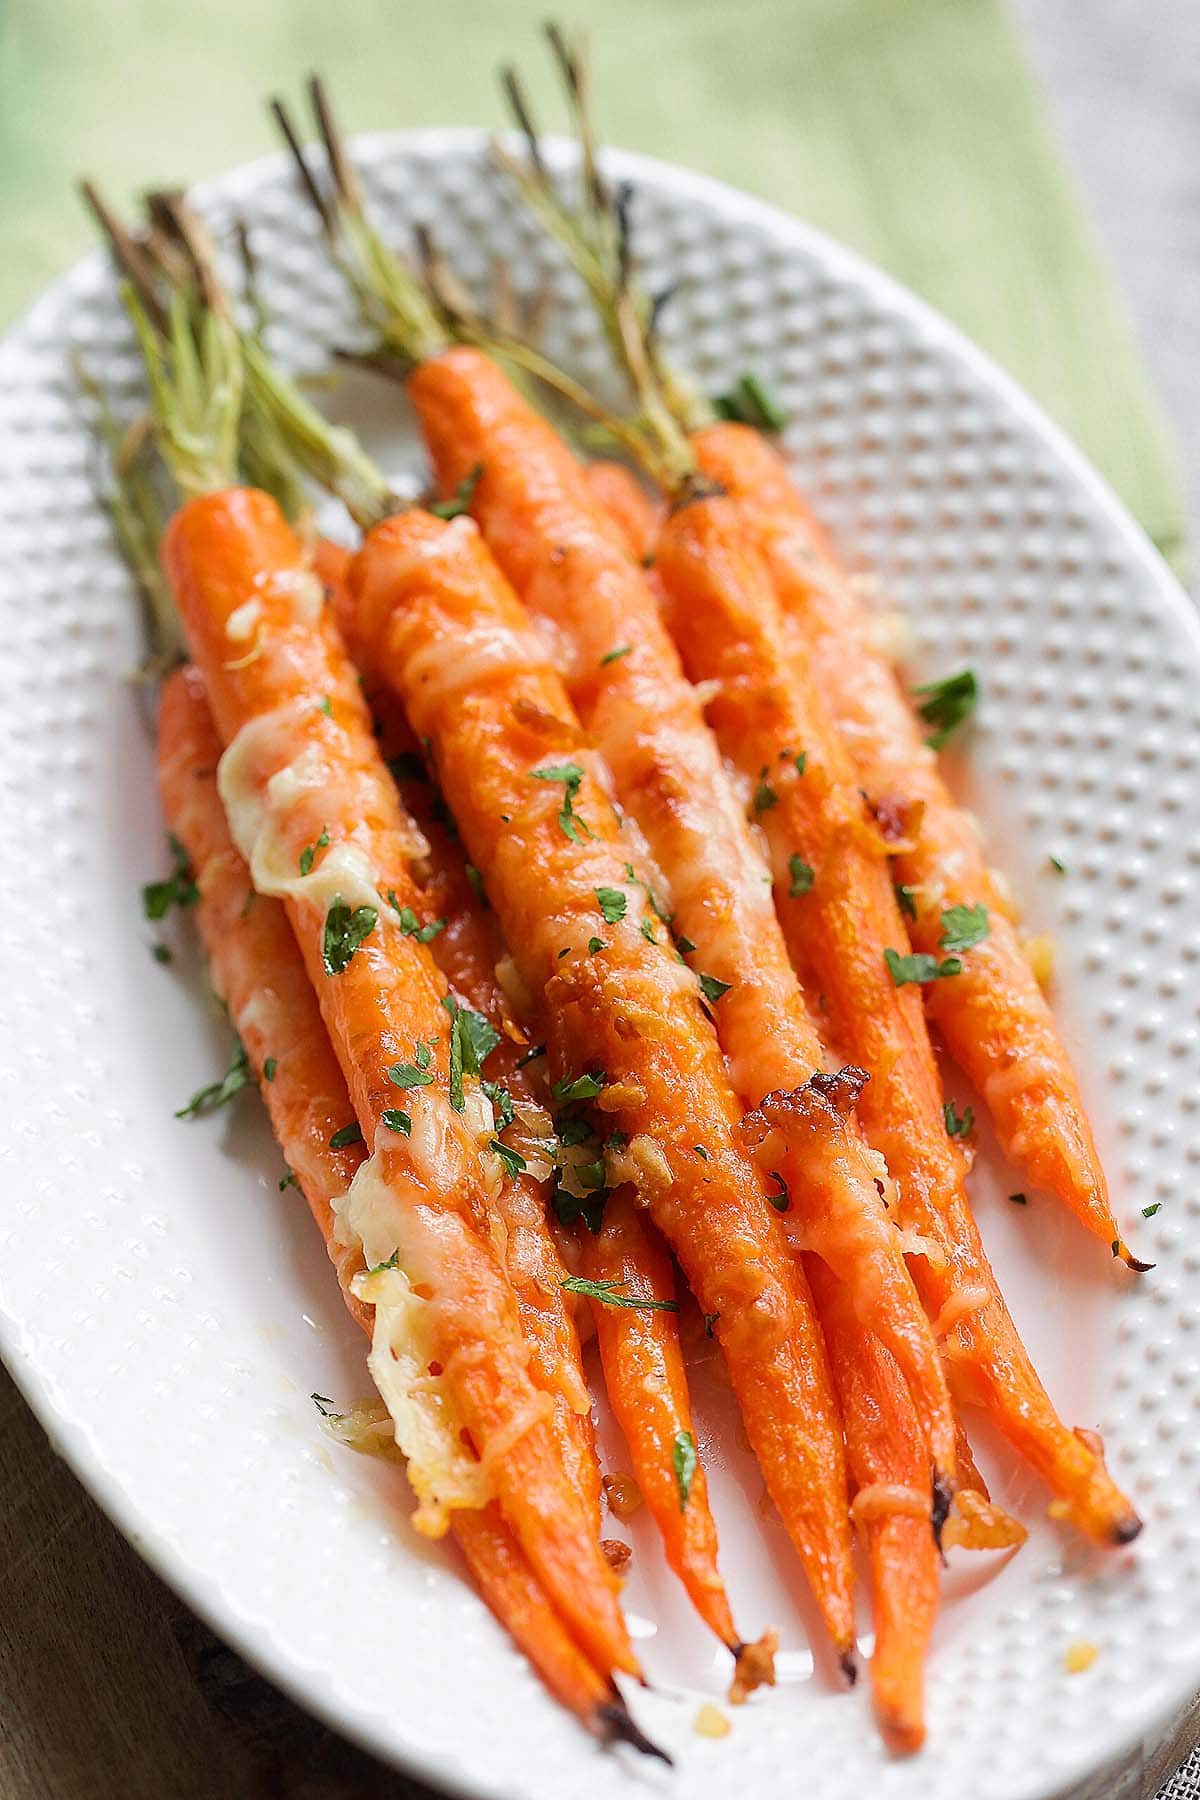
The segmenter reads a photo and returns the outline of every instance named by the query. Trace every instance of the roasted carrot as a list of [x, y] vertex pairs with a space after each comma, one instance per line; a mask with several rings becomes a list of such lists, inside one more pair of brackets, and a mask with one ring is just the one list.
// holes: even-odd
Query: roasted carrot
[[[245, 863], [234, 843], [218, 793], [216, 772], [221, 750], [198, 670], [178, 669], [163, 685], [158, 715], [158, 773], [165, 817], [187, 852], [199, 892], [196, 921], [209, 956], [212, 977], [244, 1045], [286, 1161], [304, 1194], [334, 1263], [347, 1307], [369, 1337], [373, 1310], [356, 1295], [351, 1284], [363, 1261], [337, 1240], [334, 1202], [344, 1193], [367, 1155], [361, 1143], [330, 1143], [350, 1112], [349, 1097], [283, 906], [277, 899], [256, 895]], [[456, 1510], [451, 1526], [484, 1597], [562, 1703], [599, 1734], [629, 1737], [618, 1696], [568, 1636], [494, 1502], [481, 1511]]]
[[845, 1425], [848, 1459], [855, 1491], [851, 1514], [865, 1538], [870, 1566], [875, 1646], [869, 1667], [876, 1711], [885, 1740], [896, 1750], [911, 1754], [924, 1742], [924, 1669], [938, 1604], [938, 1554], [930, 1524], [930, 1498], [926, 1476], [926, 1457], [919, 1424], [895, 1361], [877, 1338], [861, 1329], [847, 1291], [818, 1258], [805, 1258], [812, 1287], [818, 1302]]
[[582, 1273], [595, 1291], [591, 1304], [610, 1402], [630, 1451], [634, 1476], [662, 1537], [668, 1563], [683, 1584], [700, 1617], [736, 1657], [732, 1697], [739, 1702], [762, 1681], [774, 1685], [774, 1633], [752, 1646], [740, 1641], [717, 1567], [717, 1532], [709, 1504], [706, 1474], [697, 1453], [685, 1367], [676, 1324], [674, 1276], [670, 1257], [629, 1187], [619, 1187], [607, 1196], [598, 1231], [582, 1237]]
[[269, 386], [270, 364], [238, 336], [202, 257], [195, 255], [195, 296], [177, 290], [165, 317], [125, 291], [149, 370], [157, 442], [185, 501], [162, 537], [162, 562], [226, 750], [220, 769], [222, 797], [257, 890], [282, 897], [371, 1156], [350, 1188], [339, 1224], [363, 1243], [376, 1311], [372, 1372], [396, 1404], [426, 1405], [410, 1388], [418, 1362], [436, 1363], [463, 1425], [457, 1443], [441, 1437], [439, 1459], [408, 1458], [419, 1499], [417, 1526], [442, 1531], [455, 1504], [481, 1506], [493, 1492], [565, 1622], [600, 1665], [636, 1671], [611, 1575], [568, 1480], [547, 1415], [551, 1404], [533, 1383], [512, 1289], [479, 1228], [504, 1171], [490, 1151], [491, 1108], [467, 1064], [460, 1024], [444, 1008], [445, 985], [426, 948], [404, 929], [405, 907], [415, 898], [402, 815], [373, 738], [358, 683], [304, 549], [269, 495], [232, 485], [245, 374]]
[[769, 1489], [803, 1557], [839, 1655], [848, 1660], [853, 1642], [842, 1451], [824, 1352], [804, 1281], [751, 1165], [734, 1139], [738, 1115], [693, 978], [674, 957], [636, 879], [612, 808], [608, 774], [589, 748], [544, 648], [469, 519], [457, 519], [449, 530], [415, 512], [370, 532], [352, 574], [361, 631], [381, 672], [402, 696], [413, 727], [429, 738], [441, 783], [529, 991], [544, 995], [551, 1071], [559, 1101], [587, 1100], [618, 1136], [605, 1154], [610, 1181], [633, 1178], [717, 1332]]
[[924, 990], [925, 1005], [951, 1053], [987, 1102], [1001, 1143], [1032, 1185], [1052, 1190], [1097, 1237], [1137, 1269], [1113, 1217], [1107, 1186], [1075, 1075], [1052, 1015], [1014, 930], [1009, 901], [986, 863], [977, 828], [952, 798], [922, 726], [879, 644], [871, 615], [794, 486], [781, 457], [759, 434], [744, 425], [718, 424], [693, 436], [699, 465], [740, 501], [745, 526], [766, 559], [781, 607], [853, 757], [856, 776], [873, 803], [900, 823], [893, 868], [908, 897], [908, 932], [915, 950], [941, 960], [955, 917], [972, 916], [986, 934], [960, 954], [961, 972], [954, 980], [932, 981]]
[[914, 1274], [959, 1387], [987, 1405], [1004, 1431], [1042, 1474], [1077, 1526], [1101, 1543], [1126, 1542], [1140, 1529], [1137, 1515], [1108, 1475], [1097, 1451], [1059, 1422], [1020, 1344], [985, 1256], [965, 1198], [962, 1159], [945, 1130], [939, 1081], [915, 983], [898, 984], [907, 945], [882, 842], [865, 813], [840, 739], [802, 662], [788, 643], [766, 566], [742, 527], [737, 502], [712, 494], [677, 509], [663, 525], [657, 555], [668, 619], [692, 677], [721, 682], [708, 712], [723, 748], [751, 785], [750, 805], [770, 847], [776, 903], [793, 956], [825, 998], [832, 1037], [841, 1052], [870, 1075], [859, 1108], [872, 1143], [882, 1151], [899, 1189], [901, 1222], [927, 1244], [926, 1253], [912, 1257]]

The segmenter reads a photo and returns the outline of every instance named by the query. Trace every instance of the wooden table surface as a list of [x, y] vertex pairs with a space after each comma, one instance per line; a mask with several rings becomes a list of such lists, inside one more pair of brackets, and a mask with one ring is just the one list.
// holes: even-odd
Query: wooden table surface
[[[58, 1460], [5, 1372], [0, 1368], [0, 1800], [248, 1800], [259, 1795], [294, 1800], [427, 1800], [427, 1789], [394, 1775], [311, 1720], [220, 1643], [146, 1567]], [[1151, 365], [1186, 451], [1200, 435], [1200, 223], [1196, 185], [1200, 159], [1200, 7], [1190, 0], [1098, 0], [1065, 8], [1059, 0], [1012, 0], [1050, 92], [1053, 111], [1085, 195], [1125, 286]], [[1145, 1757], [1136, 1757], [1107, 1785], [1111, 1800], [1152, 1796], [1200, 1737], [1200, 1722], [1193, 1707]], [[1188, 454], [1185, 466], [1193, 524], [1200, 515], [1200, 458]]]

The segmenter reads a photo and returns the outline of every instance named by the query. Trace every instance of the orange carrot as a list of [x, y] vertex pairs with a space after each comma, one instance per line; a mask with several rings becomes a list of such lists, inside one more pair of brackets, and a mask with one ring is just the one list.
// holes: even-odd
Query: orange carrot
[[662, 527], [657, 557], [670, 624], [692, 678], [720, 680], [709, 714], [723, 748], [751, 785], [750, 806], [769, 843], [777, 904], [792, 953], [825, 998], [837, 1048], [871, 1076], [859, 1108], [872, 1143], [883, 1153], [900, 1190], [900, 1220], [930, 1243], [925, 1254], [913, 1256], [914, 1273], [956, 1379], [993, 1410], [1000, 1427], [1037, 1467], [1079, 1527], [1101, 1543], [1126, 1542], [1139, 1530], [1137, 1515], [1109, 1477], [1097, 1452], [1059, 1422], [1021, 1347], [981, 1247], [964, 1194], [962, 1159], [944, 1127], [940, 1085], [915, 984], [896, 984], [906, 968], [888, 965], [907, 945], [880, 838], [864, 815], [844, 747], [799, 658], [790, 650], [766, 567], [744, 531], [737, 501], [709, 496], [678, 508]]
[[925, 1003], [952, 1055], [985, 1098], [1003, 1148], [1024, 1170], [1030, 1184], [1052, 1190], [1096, 1236], [1136, 1267], [1112, 1215], [1107, 1185], [1074, 1073], [1052, 1016], [1010, 921], [1010, 903], [987, 866], [976, 828], [952, 797], [915, 713], [878, 643], [870, 614], [795, 488], [779, 455], [760, 435], [744, 426], [720, 424], [693, 438], [700, 466], [741, 501], [744, 523], [765, 556], [782, 609], [853, 757], [857, 778], [874, 803], [908, 825], [895, 849], [894, 872], [909, 894], [909, 935], [916, 951], [942, 957], [950, 909], [982, 910], [988, 935], [961, 954], [962, 972], [956, 979], [930, 983]]
[[438, 776], [528, 990], [544, 996], [556, 1099], [593, 1101], [596, 1113], [621, 1134], [606, 1154], [612, 1180], [633, 1178], [716, 1328], [769, 1489], [802, 1555], [838, 1651], [847, 1660], [854, 1642], [841, 1440], [823, 1348], [804, 1281], [752, 1167], [734, 1139], [738, 1115], [694, 981], [669, 950], [629, 863], [610, 801], [607, 770], [584, 744], [567, 696], [526, 616], [467, 518], [447, 528], [415, 512], [370, 532], [352, 575], [362, 633], [379, 668], [402, 696], [413, 727], [430, 738]]
[[773, 1638], [748, 1646], [739, 1639], [717, 1566], [717, 1532], [709, 1504], [706, 1475], [697, 1453], [686, 1375], [676, 1321], [672, 1261], [629, 1187], [620, 1187], [607, 1196], [598, 1232], [582, 1236], [582, 1273], [594, 1289], [609, 1289], [612, 1299], [593, 1297], [591, 1304], [610, 1402], [630, 1450], [634, 1476], [659, 1530], [669, 1564], [683, 1584], [699, 1615], [736, 1658], [733, 1698], [740, 1700], [762, 1680], [774, 1685]]
[[[246, 1049], [279, 1142], [326, 1242], [350, 1313], [370, 1336], [373, 1310], [352, 1292], [350, 1282], [363, 1263], [336, 1240], [334, 1205], [366, 1158], [363, 1145], [329, 1142], [350, 1112], [349, 1097], [283, 907], [276, 899], [255, 895], [247, 868], [232, 839], [217, 789], [216, 771], [221, 749], [198, 670], [188, 666], [175, 672], [163, 686], [158, 719], [159, 783], [167, 822], [186, 849], [199, 891], [196, 915], [214, 980]], [[480, 1512], [456, 1511], [451, 1525], [486, 1601], [520, 1645], [555, 1695], [592, 1729], [613, 1735], [621, 1709], [609, 1684], [583, 1656], [561, 1624], [494, 1502]]]
[[[409, 389], [442, 487], [452, 492], [466, 468], [481, 467], [471, 507], [500, 565], [562, 647], [566, 684], [580, 716], [612, 768], [620, 803], [641, 829], [656, 865], [655, 889], [703, 976], [734, 1086], [743, 1100], [755, 1105], [774, 1090], [799, 1094], [826, 1056], [808, 1015], [773, 909], [764, 870], [693, 689], [687, 681], [641, 571], [615, 545], [575, 458], [496, 366], [476, 351], [457, 349], [428, 362], [410, 378]], [[809, 1089], [804, 1099], [776, 1108], [766, 1170], [779, 1168], [794, 1211], [794, 1226], [854, 1289], [861, 1316], [892, 1348], [921, 1408], [938, 1476], [953, 1477], [954, 1421], [941, 1362], [877, 1186], [880, 1170], [853, 1128], [853, 1093], [841, 1109], [823, 1105]]]
[[584, 472], [592, 497], [619, 529], [621, 537], [636, 560], [646, 566], [652, 562], [663, 510], [630, 469], [617, 462], [597, 461], [584, 465]]
[[281, 892], [364, 1135], [372, 1146], [387, 1212], [363, 1203], [380, 1263], [402, 1248], [404, 1272], [420, 1297], [433, 1351], [456, 1397], [485, 1473], [532, 1564], [581, 1645], [603, 1666], [636, 1669], [616, 1602], [615, 1583], [589, 1531], [583, 1506], [569, 1488], [539, 1392], [532, 1383], [512, 1291], [478, 1230], [501, 1172], [487, 1166], [451, 1078], [450, 1053], [457, 1036], [441, 1003], [445, 988], [425, 947], [403, 929], [404, 908], [420, 900], [408, 870], [396, 796], [380, 761], [356, 678], [299, 544], [273, 501], [255, 490], [218, 489], [192, 499], [173, 517], [163, 543], [164, 564], [227, 751], [222, 763], [222, 792], [257, 888]]
[[856, 1493], [851, 1511], [865, 1538], [870, 1565], [875, 1646], [869, 1667], [876, 1711], [885, 1739], [895, 1750], [910, 1754], [924, 1743], [924, 1667], [938, 1606], [938, 1555], [932, 1531], [925, 1451], [918, 1420], [906, 1393], [898, 1366], [877, 1338], [861, 1329], [846, 1290], [818, 1259], [810, 1256], [805, 1261], [820, 1311], [845, 1425], [848, 1459]]

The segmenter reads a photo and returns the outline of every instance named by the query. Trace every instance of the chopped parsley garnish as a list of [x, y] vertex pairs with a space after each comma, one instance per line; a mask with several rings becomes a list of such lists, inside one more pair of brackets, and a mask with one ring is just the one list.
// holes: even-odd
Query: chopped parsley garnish
[[390, 1257], [385, 1261], [372, 1266], [366, 1271], [370, 1275], [393, 1269], [400, 1269], [399, 1251], [397, 1247], [392, 1253]]
[[912, 886], [903, 884], [895, 884], [895, 893], [898, 906], [901, 914], [913, 920], [917, 919], [917, 911], [915, 901], [916, 888]]
[[643, 917], [640, 926], [641, 935], [652, 945], [657, 944], [654, 921], [648, 917]]
[[560, 1102], [580, 1101], [594, 1098], [603, 1090], [608, 1078], [603, 1071], [596, 1071], [573, 1076], [569, 1075], [552, 1084], [551, 1092], [554, 1099]]
[[417, 1067], [421, 1070], [427, 1070], [431, 1067], [432, 1055], [430, 1045], [423, 1041], [419, 1041], [414, 1052]]
[[778, 1184], [778, 1190], [774, 1193], [769, 1193], [767, 1197], [770, 1203], [777, 1211], [784, 1212], [788, 1210], [790, 1205], [790, 1193], [787, 1183], [778, 1171], [770, 1171], [770, 1178]]
[[200, 1116], [219, 1109], [250, 1083], [251, 1075], [244, 1045], [238, 1040], [229, 1068], [219, 1081], [206, 1085], [195, 1092], [185, 1106], [173, 1115], [178, 1118]]
[[710, 1004], [714, 1004], [718, 1001], [729, 991], [732, 984], [724, 982], [709, 974], [700, 974], [698, 979], [704, 997]]
[[626, 916], [627, 906], [627, 896], [623, 890], [612, 887], [604, 886], [594, 890], [604, 921], [609, 924], [620, 922]]
[[629, 880], [642, 888], [652, 911], [658, 919], [669, 927], [672, 922], [673, 915], [666, 914], [662, 909], [649, 885], [639, 878], [632, 863], [625, 863], [624, 872]]
[[600, 666], [604, 667], [621, 659], [631, 653], [632, 645], [621, 645], [615, 647], [606, 653], [600, 660]]
[[442, 1004], [456, 1021], [461, 1021], [460, 1029], [463, 1039], [463, 1066], [466, 1073], [480, 1075], [483, 1061], [501, 1041], [501, 1035], [482, 1014], [462, 1006], [450, 994], [443, 998]]
[[1008, 1198], [1011, 1204], [1025, 1206], [1028, 1204], [1027, 1195], [1023, 1192], [1009, 1194]]
[[1155, 1202], [1142, 1209], [1142, 1214], [1143, 1218], [1149, 1218], [1154, 1216], [1161, 1208], [1162, 1202]]
[[777, 804], [779, 796], [766, 780], [766, 769], [761, 774], [754, 792], [752, 803], [753, 814], [757, 817]]
[[712, 405], [719, 418], [751, 426], [761, 431], [778, 434], [786, 428], [786, 418], [778, 404], [761, 379], [752, 372], [744, 372], [729, 391], [714, 397]]
[[151, 953], [156, 963], [163, 965], [170, 964], [173, 960], [172, 952], [166, 944], [156, 942], [151, 948]]
[[263, 1063], [263, 1075], [265, 1080], [269, 1083], [274, 1081], [277, 1070], [277, 1059], [273, 1056], [268, 1056]]
[[805, 772], [807, 764], [807, 753], [802, 751], [794, 757], [794, 765], [798, 776], [802, 776]]
[[696, 1145], [693, 1150], [697, 1157], [706, 1162], [709, 1160], [709, 1154], [703, 1145]]
[[415, 752], [405, 751], [388, 760], [386, 765], [394, 780], [398, 783], [404, 780], [415, 780], [428, 781], [428, 775], [422, 758]]
[[[399, 918], [399, 923], [402, 934], [414, 937], [418, 943], [427, 944], [437, 937], [446, 926], [446, 918], [438, 918], [422, 926], [418, 914], [408, 905], [396, 908]], [[393, 890], [389, 890], [389, 900], [394, 907], [396, 904]]]
[[800, 897], [811, 891], [814, 879], [814, 869], [798, 854], [791, 854], [788, 863], [790, 881], [789, 892], [791, 898]]
[[[410, 1063], [397, 1063], [390, 1066], [386, 1072], [389, 1080], [394, 1085], [404, 1090], [433, 1085], [434, 1076], [429, 1070], [427, 1061], [425, 1069]], [[419, 1046], [418, 1054], [425, 1046]]]
[[673, 1467], [679, 1495], [681, 1512], [685, 1510], [698, 1464], [698, 1460], [693, 1436], [689, 1431], [681, 1430], [675, 1436], [673, 1448]]
[[560, 1285], [564, 1290], [584, 1295], [606, 1305], [630, 1309], [676, 1313], [680, 1310], [677, 1302], [673, 1300], [644, 1299], [625, 1295], [616, 1291], [625, 1285], [624, 1281], [607, 1280], [603, 1281], [592, 1281], [582, 1277], [571, 1276], [563, 1279]]
[[589, 939], [587, 947], [589, 954], [595, 954], [607, 947], [607, 943], [598, 936], [594, 936]]
[[926, 984], [940, 978], [955, 976], [962, 972], [962, 963], [958, 957], [947, 957], [940, 964], [935, 956], [921, 952], [903, 955], [888, 947], [884, 953], [887, 966], [896, 988], [907, 984]]
[[574, 804], [584, 778], [584, 770], [580, 765], [572, 763], [531, 771], [531, 778], [551, 782], [562, 782], [564, 789], [563, 803], [558, 815], [558, 822], [561, 830], [573, 843], [580, 844], [583, 840], [581, 833], [591, 838], [592, 834], [584, 819], [575, 811]]
[[720, 1313], [704, 1314], [704, 1324], [706, 1336], [711, 1339], [714, 1335], [713, 1328], [715, 1324], [720, 1318]]
[[167, 833], [167, 840], [175, 865], [167, 878], [144, 885], [142, 891], [144, 917], [153, 922], [162, 919], [173, 905], [188, 907], [194, 905], [199, 897], [199, 891], [194, 879], [189, 857], [180, 840], [172, 833]]
[[555, 1216], [563, 1226], [572, 1226], [582, 1219], [591, 1233], [595, 1235], [600, 1231], [608, 1189], [601, 1189], [588, 1198], [581, 1198], [571, 1194], [560, 1186], [556, 1186], [552, 1199]]
[[299, 1183], [294, 1171], [289, 1166], [279, 1181], [278, 1186], [280, 1193], [290, 1187], [299, 1187]]
[[532, 1062], [545, 1056], [547, 1046], [543, 1043], [531, 1047], [518, 1061], [516, 1065], [516, 1069], [522, 1069]]
[[331, 698], [327, 695], [321, 699], [318, 710], [326, 716], [332, 718], [333, 714]]
[[925, 741], [931, 748], [940, 749], [956, 729], [968, 719], [975, 707], [978, 695], [978, 682], [973, 670], [967, 669], [942, 680], [912, 688], [913, 695], [923, 699], [917, 710], [922, 721], [932, 728]]
[[947, 1136], [951, 1138], [966, 1138], [974, 1127], [974, 1116], [973, 1107], [968, 1104], [960, 1116], [956, 1111], [954, 1101], [947, 1101], [942, 1105]]
[[953, 952], [962, 952], [971, 949], [988, 937], [991, 931], [987, 909], [983, 904], [973, 906], [955, 905], [942, 912], [942, 934], [939, 945], [942, 950]]
[[1048, 865], [1053, 872], [1061, 876], [1066, 876], [1069, 872], [1068, 865], [1058, 857], [1052, 854], [1048, 858]]
[[376, 908], [366, 905], [352, 909], [337, 896], [326, 917], [323, 938], [323, 964], [327, 974], [336, 975], [344, 972], [360, 946], [376, 925], [378, 913]]
[[490, 1142], [490, 1148], [501, 1160], [509, 1177], [514, 1179], [527, 1168], [527, 1160], [517, 1151], [494, 1137]]
[[363, 1133], [357, 1121], [337, 1130], [329, 1139], [329, 1147], [336, 1149], [342, 1148], [363, 1141]]
[[390, 1108], [382, 1110], [381, 1117], [382, 1122], [386, 1128], [393, 1132], [408, 1137], [411, 1133], [411, 1116], [403, 1110]]
[[486, 1096], [492, 1104], [495, 1114], [499, 1121], [498, 1129], [503, 1129], [512, 1123], [515, 1116], [515, 1107], [509, 1090], [501, 1084], [483, 1078], [481, 1085]]
[[695, 951], [697, 945], [685, 936], [679, 936], [675, 941], [677, 950], [683, 955], [689, 954]]
[[458, 484], [452, 497], [446, 500], [433, 503], [428, 510], [436, 516], [444, 520], [451, 520], [468, 512], [472, 502], [475, 490], [484, 472], [484, 464], [476, 463], [462, 481]]
[[1117, 1258], [1120, 1254], [1120, 1239], [1113, 1239], [1110, 1246], [1112, 1257]]
[[300, 876], [305, 877], [311, 872], [315, 858], [316, 849], [329, 846], [330, 839], [328, 830], [324, 828], [314, 845], [306, 846], [301, 852], [298, 860]]
[[465, 866], [465, 872], [468, 882], [476, 896], [486, 908], [488, 904], [484, 889], [483, 878], [478, 868], [468, 862]]

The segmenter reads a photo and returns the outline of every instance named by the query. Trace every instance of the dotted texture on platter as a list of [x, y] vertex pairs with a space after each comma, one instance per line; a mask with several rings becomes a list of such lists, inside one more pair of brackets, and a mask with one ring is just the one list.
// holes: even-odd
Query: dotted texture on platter
[[[1026, 896], [1052, 853], [1071, 871], [1039, 905], [1061, 940], [1060, 1001], [1109, 1162], [1122, 1227], [1157, 1268], [1141, 1287], [1099, 1271], [1094, 1416], [1150, 1527], [1133, 1553], [1108, 1561], [1044, 1532], [1015, 1566], [995, 1607], [934, 1660], [930, 1749], [914, 1763], [890, 1763], [876, 1744], [863, 1695], [839, 1697], [821, 1680], [763, 1697], [720, 1745], [690, 1735], [695, 1702], [651, 1696], [639, 1710], [685, 1765], [651, 1785], [706, 1800], [744, 1791], [832, 1800], [847, 1794], [1009, 1800], [1075, 1788], [1200, 1678], [1200, 1030], [1200, 639], [1177, 587], [1108, 494], [1031, 407], [944, 325], [872, 271], [789, 219], [719, 187], [642, 160], [612, 157], [637, 182], [636, 233], [651, 286], [682, 281], [665, 317], [668, 344], [712, 391], [752, 366], [779, 396], [798, 476], [856, 564], [873, 568], [914, 621], [914, 667], [929, 677], [973, 662], [985, 675], [966, 788]], [[630, 1763], [598, 1752], [552, 1705], [462, 1581], [451, 1555], [418, 1543], [375, 1475], [350, 1478], [314, 1433], [307, 1386], [355, 1374], [315, 1258], [295, 1249], [268, 1148], [231, 1126], [181, 1139], [169, 1116], [183, 1068], [203, 1079], [220, 1038], [151, 962], [135, 899], [159, 843], [144, 704], [124, 681], [140, 649], [132, 595], [95, 496], [97, 460], [76, 399], [68, 352], [78, 351], [127, 412], [140, 404], [139, 368], [106, 266], [94, 257], [38, 304], [0, 350], [0, 791], [3, 795], [0, 1311], [4, 1353], [64, 1452], [155, 1564], [277, 1680], [381, 1752], [472, 1794], [591, 1800], [628, 1793]], [[465, 278], [482, 287], [496, 256], [552, 297], [551, 347], [587, 380], [610, 382], [606, 355], [578, 284], [513, 202], [470, 133], [374, 139], [362, 147], [369, 192], [396, 243], [423, 219]], [[219, 226], [236, 214], [248, 225], [277, 355], [296, 371], [317, 372], [356, 335], [345, 299], [281, 165], [258, 165], [201, 196]], [[380, 423], [396, 398], [353, 386], [335, 400], [397, 464], [417, 467], [412, 443]], [[1051, 1282], [1091, 1252], [1083, 1237], [1048, 1233]], [[1060, 1652], [1074, 1638], [1102, 1645], [1094, 1671], [1066, 1679]], [[304, 1324], [281, 1346], [261, 1320], [290, 1309]], [[1031, 1231], [1022, 1250], [1035, 1292], [1040, 1239]], [[166, 1047], [200, 1041], [168, 1072]], [[223, 1198], [232, 1157], [238, 1201]]]

